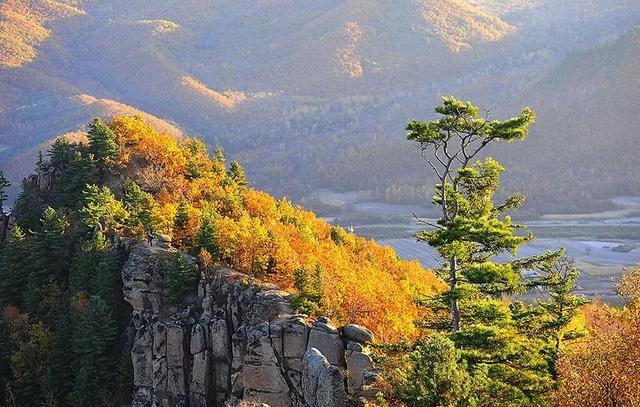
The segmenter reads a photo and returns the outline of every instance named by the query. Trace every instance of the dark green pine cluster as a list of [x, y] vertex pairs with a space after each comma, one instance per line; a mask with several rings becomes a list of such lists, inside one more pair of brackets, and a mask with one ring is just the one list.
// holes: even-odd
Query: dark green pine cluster
[[[565, 330], [586, 300], [572, 295], [578, 272], [562, 258], [562, 250], [524, 258], [516, 256], [520, 247], [534, 238], [532, 234], [521, 232], [525, 226], [514, 224], [508, 212], [520, 207], [525, 198], [516, 194], [499, 204], [495, 203], [503, 167], [491, 157], [478, 161], [484, 149], [496, 142], [523, 141], [536, 115], [526, 107], [520, 116], [505, 121], [491, 120], [470, 103], [447, 97], [436, 110], [440, 117], [429, 122], [413, 121], [408, 124], [408, 139], [417, 142], [422, 157], [438, 179], [433, 204], [440, 210], [440, 217], [435, 223], [421, 220], [429, 228], [417, 234], [417, 239], [431, 245], [444, 261], [439, 275], [448, 283], [448, 290], [434, 298], [425, 299], [424, 304], [430, 307], [429, 317], [424, 321], [425, 335], [415, 346], [400, 372], [401, 398], [410, 406], [465, 406], [470, 405], [531, 406], [545, 405], [545, 395], [554, 387], [555, 365], [562, 341], [576, 338], [580, 333]], [[510, 299], [533, 289], [549, 291], [545, 299], [527, 305]]]
[[[22, 190], [13, 212], [16, 218], [16, 225], [0, 245], [0, 307], [4, 313], [0, 321], [0, 405], [23, 406], [105, 405], [106, 400], [128, 397], [130, 390], [130, 357], [119, 354], [118, 335], [128, 323], [129, 315], [121, 299], [119, 272], [123, 262], [122, 255], [97, 225], [105, 219], [99, 212], [105, 208], [94, 201], [104, 197], [99, 188], [87, 189], [87, 185], [99, 184], [116, 153], [115, 134], [104, 124], [97, 119], [89, 126], [89, 144], [74, 143], [61, 139], [54, 143], [46, 160], [40, 155], [34, 176], [24, 181]], [[4, 202], [7, 183], [0, 183], [0, 196]]]

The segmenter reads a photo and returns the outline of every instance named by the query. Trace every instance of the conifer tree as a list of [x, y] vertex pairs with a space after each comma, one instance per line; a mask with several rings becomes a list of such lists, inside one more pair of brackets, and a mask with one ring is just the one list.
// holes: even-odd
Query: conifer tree
[[246, 178], [245, 171], [243, 167], [236, 161], [232, 160], [230, 164], [230, 167], [227, 174], [229, 178], [235, 182], [238, 186], [245, 187], [248, 185]]
[[214, 220], [210, 214], [203, 216], [197, 238], [197, 246], [198, 252], [203, 249], [205, 250], [212, 256], [213, 260], [220, 260], [220, 255], [219, 250], [216, 243], [216, 235], [215, 231]]
[[52, 391], [52, 395], [59, 405], [65, 405], [66, 400], [71, 391], [73, 382], [73, 371], [70, 367], [70, 361], [72, 356], [72, 350], [70, 347], [74, 337], [74, 322], [68, 299], [61, 303], [56, 316], [52, 322], [52, 336], [49, 357], [49, 362], [47, 367], [48, 387]]
[[100, 297], [105, 300], [110, 307], [114, 307], [115, 301], [116, 290], [118, 283], [118, 267], [116, 254], [110, 243], [108, 242], [103, 233], [98, 231], [91, 240], [82, 244], [74, 257], [69, 279], [69, 286], [71, 294], [73, 295], [83, 292], [90, 296], [95, 295]]
[[31, 271], [28, 276], [25, 297], [27, 310], [34, 315], [38, 315], [42, 288], [46, 282], [54, 281], [65, 283], [70, 264], [70, 254], [71, 244], [68, 234], [69, 224], [65, 218], [52, 208], [48, 206], [43, 213], [40, 228], [34, 232], [33, 240], [34, 242], [30, 257]]
[[115, 348], [117, 336], [117, 330], [115, 322], [112, 318], [110, 309], [105, 301], [100, 297], [92, 296], [84, 306], [79, 305], [78, 318], [72, 343], [74, 358], [74, 374], [73, 387], [71, 395], [75, 405], [82, 406], [87, 405], [100, 405], [106, 402], [108, 396], [106, 392], [113, 388], [115, 380], [115, 368], [113, 354]]
[[452, 339], [475, 376], [484, 378], [485, 392], [501, 392], [505, 403], [534, 404], [548, 388], [550, 383], [547, 366], [542, 356], [543, 342], [522, 334], [514, 322], [511, 309], [502, 298], [520, 292], [524, 289], [523, 271], [547, 267], [558, 258], [559, 252], [501, 262], [494, 260], [497, 255], [516, 255], [520, 246], [533, 239], [533, 234], [516, 234], [523, 227], [512, 222], [508, 212], [521, 206], [524, 198], [516, 194], [508, 197], [501, 205], [493, 203], [500, 184], [499, 180], [504, 168], [490, 157], [483, 162], [474, 160], [490, 144], [524, 140], [530, 124], [535, 121], [535, 113], [526, 107], [520, 116], [503, 121], [489, 120], [487, 116], [481, 117], [476, 106], [445, 96], [442, 105], [435, 109], [442, 117], [428, 122], [412, 121], [407, 128], [407, 138], [418, 143], [422, 157], [438, 179], [433, 202], [440, 210], [441, 216], [436, 223], [420, 220], [428, 229], [417, 234], [417, 238], [435, 248], [443, 260], [441, 275], [448, 284], [448, 290], [431, 302], [448, 310], [448, 318], [429, 320], [430, 327], [450, 331]]
[[309, 273], [306, 269], [302, 268], [294, 271], [293, 276], [294, 288], [298, 291], [292, 302], [294, 309], [301, 313], [309, 315], [315, 315], [321, 308], [321, 303], [324, 293], [324, 288], [322, 280], [322, 268], [317, 264], [313, 273]]
[[565, 257], [560, 257], [557, 261], [541, 271], [546, 274], [541, 279], [536, 281], [535, 285], [540, 287], [549, 294], [549, 299], [537, 302], [527, 307], [519, 303], [513, 304], [514, 317], [522, 330], [548, 341], [549, 347], [550, 368], [553, 376], [557, 379], [557, 372], [556, 368], [563, 344], [585, 336], [587, 332], [580, 326], [569, 327], [574, 318], [579, 315], [582, 308], [589, 303], [587, 299], [574, 294], [576, 284], [580, 274], [571, 260]]
[[180, 229], [184, 229], [188, 224], [190, 220], [190, 207], [188, 202], [184, 196], [180, 196], [176, 212], [175, 220], [175, 224], [176, 228]]
[[104, 170], [104, 165], [115, 158], [117, 153], [116, 135], [110, 128], [99, 119], [96, 119], [90, 124], [87, 136], [89, 140], [89, 151]]
[[7, 305], [13, 305], [21, 307], [23, 303], [23, 294], [26, 287], [29, 270], [29, 251], [28, 242], [24, 233], [20, 227], [16, 225], [12, 230], [9, 237], [0, 248], [0, 309], [4, 309]]
[[472, 378], [466, 370], [465, 362], [460, 360], [459, 352], [452, 341], [444, 335], [436, 334], [426, 340], [417, 342], [410, 353], [403, 357], [395, 379], [399, 397], [407, 407], [473, 406], [477, 401], [472, 392]]
[[49, 185], [50, 191], [45, 196], [48, 204], [57, 208], [65, 208], [76, 209], [81, 202], [84, 187], [88, 184], [94, 184], [97, 180], [98, 175], [95, 161], [92, 155], [88, 153], [87, 146], [79, 143], [74, 143], [69, 141], [64, 137], [56, 140], [53, 144], [49, 153], [49, 166], [55, 170], [55, 178], [50, 180], [51, 185]]
[[42, 174], [46, 171], [48, 163], [45, 160], [42, 151], [38, 151], [38, 159], [36, 163], [36, 174]]
[[86, 185], [83, 191], [84, 199], [84, 206], [79, 210], [79, 215], [85, 228], [85, 233], [90, 232], [96, 229], [103, 231], [107, 230], [118, 231], [121, 227], [125, 225], [130, 215], [123, 205], [113, 194], [107, 186], [98, 187], [97, 185]]
[[123, 202], [126, 210], [130, 213], [129, 224], [132, 227], [139, 225], [146, 231], [154, 233], [156, 229], [151, 216], [152, 209], [155, 204], [153, 197], [150, 193], [143, 191], [137, 183], [130, 179], [125, 182]]
[[179, 307], [183, 305], [184, 297], [188, 290], [188, 283], [193, 277], [193, 269], [188, 265], [184, 255], [178, 253], [172, 261], [168, 264], [167, 268], [166, 281], [169, 293], [169, 303], [174, 306]]

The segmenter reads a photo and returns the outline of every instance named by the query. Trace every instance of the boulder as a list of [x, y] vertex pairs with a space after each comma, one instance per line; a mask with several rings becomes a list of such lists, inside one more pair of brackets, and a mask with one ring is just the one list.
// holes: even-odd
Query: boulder
[[171, 248], [172, 238], [168, 235], [164, 234], [160, 234], [156, 236], [157, 246], [161, 247], [162, 248], [169, 249]]
[[374, 338], [373, 332], [366, 328], [362, 326], [355, 324], [349, 324], [344, 326], [341, 330], [343, 335], [345, 339], [353, 341], [364, 344], [373, 342]]
[[304, 400], [309, 407], [342, 407], [346, 405], [346, 395], [343, 377], [339, 368], [329, 363], [329, 362], [317, 348], [311, 348], [305, 353], [303, 365], [302, 384]]
[[307, 350], [314, 348], [321, 352], [331, 364], [339, 367], [344, 368], [344, 344], [338, 330], [334, 326], [329, 323], [315, 321], [312, 326], [309, 335]]
[[347, 378], [348, 390], [350, 394], [354, 393], [362, 387], [364, 383], [364, 372], [373, 367], [373, 362], [370, 356], [364, 352], [356, 351], [347, 351], [346, 363], [348, 374]]

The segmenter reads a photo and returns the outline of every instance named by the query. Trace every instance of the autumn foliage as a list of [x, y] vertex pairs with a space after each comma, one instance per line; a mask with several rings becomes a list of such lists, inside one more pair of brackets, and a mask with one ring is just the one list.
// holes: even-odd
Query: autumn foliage
[[640, 405], [640, 351], [640, 269], [624, 272], [616, 287], [618, 294], [629, 302], [625, 308], [618, 308], [599, 303], [588, 306], [584, 311], [590, 336], [566, 350], [559, 360], [558, 369], [559, 378], [558, 389], [554, 394], [552, 399], [555, 405], [562, 407], [572, 407], [589, 406], [598, 407], [617, 406], [630, 407]]
[[[416, 262], [401, 261], [392, 249], [349, 233], [320, 219], [284, 198], [277, 200], [269, 195], [246, 186], [242, 169], [234, 162], [229, 169], [220, 150], [210, 159], [202, 142], [191, 139], [181, 141], [156, 131], [140, 118], [115, 117], [109, 126], [115, 134], [118, 147], [111, 180], [106, 181], [117, 197], [122, 187], [122, 178], [132, 180], [152, 197], [149, 214], [154, 232], [172, 235], [180, 250], [205, 257], [210, 264], [224, 264], [297, 293], [293, 278], [297, 270], [318, 271], [323, 292], [318, 311], [329, 316], [338, 323], [360, 323], [373, 329], [382, 341], [392, 341], [415, 336], [414, 321], [419, 320], [423, 311], [415, 304], [415, 297], [431, 294], [439, 290], [442, 283], [433, 273], [425, 270]], [[118, 232], [133, 237], [142, 238], [145, 230], [140, 224], [116, 225]]]

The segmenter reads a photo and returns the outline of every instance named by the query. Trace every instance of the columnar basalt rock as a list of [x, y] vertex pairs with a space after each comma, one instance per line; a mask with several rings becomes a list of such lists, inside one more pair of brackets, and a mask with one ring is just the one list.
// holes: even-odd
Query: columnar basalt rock
[[164, 273], [168, 263], [178, 253], [173, 249], [156, 246], [131, 246], [129, 257], [122, 272], [125, 299], [133, 306], [132, 324], [136, 331], [132, 349], [135, 391], [132, 405], [138, 407], [167, 406], [226, 406], [241, 401], [258, 405], [264, 403], [273, 407], [337, 407], [345, 405], [348, 394], [356, 395], [365, 382], [364, 377], [372, 364], [365, 345], [374, 339], [370, 331], [356, 325], [337, 328], [326, 318], [312, 320], [303, 315], [296, 315], [291, 308], [291, 295], [272, 285], [260, 283], [245, 275], [226, 268], [218, 268], [208, 275], [201, 278], [189, 304], [179, 311], [165, 304]]

